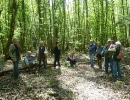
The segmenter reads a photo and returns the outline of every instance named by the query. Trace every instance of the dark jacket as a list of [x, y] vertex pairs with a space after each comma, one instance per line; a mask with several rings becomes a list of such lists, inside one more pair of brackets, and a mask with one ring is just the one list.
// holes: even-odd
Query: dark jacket
[[38, 52], [39, 56], [44, 56], [45, 47], [43, 45], [42, 49], [41, 47], [39, 47], [39, 51]]
[[121, 60], [116, 57], [118, 56], [120, 51], [120, 47], [117, 47], [115, 52], [113, 53], [112, 58], [113, 61], [119, 61]]
[[96, 45], [95, 44], [91, 44], [88, 46], [89, 54], [95, 54], [96, 50]]
[[60, 50], [56, 45], [53, 50], [53, 53], [58, 56], [61, 54], [60, 51]]

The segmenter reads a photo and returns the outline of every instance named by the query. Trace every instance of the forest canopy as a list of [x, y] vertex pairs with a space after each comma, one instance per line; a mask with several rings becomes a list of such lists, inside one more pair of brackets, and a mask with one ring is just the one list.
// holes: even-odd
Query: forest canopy
[[6, 54], [8, 51], [9, 46], [12, 42], [12, 37], [17, 37], [22, 47], [24, 52], [28, 50], [32, 50], [34, 46], [34, 48], [38, 45], [40, 40], [42, 39], [50, 52], [55, 43], [55, 41], [59, 40], [61, 45], [61, 49], [63, 50], [67, 50], [68, 45], [72, 45], [74, 49], [75, 48], [80, 49], [80, 51], [84, 51], [87, 44], [90, 39], [94, 39], [94, 42], [100, 41], [104, 45], [109, 38], [114, 40], [117, 41], [117, 40], [121, 41], [124, 46], [129, 46], [130, 38], [130, 1], [128, 0], [0, 0], [0, 50], [1, 54]]

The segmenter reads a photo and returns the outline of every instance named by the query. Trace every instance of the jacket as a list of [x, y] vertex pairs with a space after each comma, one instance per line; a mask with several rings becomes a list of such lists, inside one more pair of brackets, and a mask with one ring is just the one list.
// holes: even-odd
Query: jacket
[[32, 55], [28, 56], [29, 55], [25, 56], [25, 60], [24, 58], [25, 64], [33, 64], [34, 59], [35, 61], [36, 56]]
[[89, 54], [95, 54], [96, 50], [96, 45], [95, 44], [91, 44], [88, 46]]
[[110, 46], [111, 45], [108, 45], [104, 46], [104, 47], [101, 53], [102, 54], [104, 54], [104, 57], [107, 58], [112, 58], [113, 51], [112, 53], [112, 51], [108, 51], [108, 50]]
[[60, 51], [60, 50], [56, 45], [53, 50], [53, 53], [58, 56], [61, 54]]
[[19, 55], [16, 55], [16, 48], [14, 44], [11, 44], [9, 48], [9, 56], [14, 59], [14, 61], [20, 60], [21, 59], [20, 54], [21, 47], [19, 45], [18, 48]]
[[121, 60], [116, 57], [118, 56], [120, 51], [120, 47], [117, 47], [115, 52], [113, 53], [112, 58], [113, 61], [118, 61], [119, 62]]

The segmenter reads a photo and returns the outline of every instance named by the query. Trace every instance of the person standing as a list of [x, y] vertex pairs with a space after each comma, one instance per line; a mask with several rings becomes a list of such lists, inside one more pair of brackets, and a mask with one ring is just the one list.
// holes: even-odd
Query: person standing
[[60, 43], [59, 45], [59, 40], [58, 42], [57, 40], [56, 45], [53, 49], [54, 57], [54, 70], [56, 67], [56, 62], [58, 62], [58, 66], [61, 67], [60, 62], [60, 57], [61, 53], [59, 47]]
[[41, 40], [40, 45], [38, 49], [38, 57], [39, 65], [38, 66], [40, 70], [41, 66], [41, 62], [43, 61], [44, 69], [46, 69], [46, 61], [45, 52], [47, 52], [47, 50], [45, 46], [44, 45], [43, 40], [42, 42]]
[[18, 69], [18, 65], [21, 58], [20, 57], [20, 51], [21, 47], [18, 42], [18, 39], [17, 38], [13, 38], [12, 41], [13, 43], [10, 45], [9, 50], [9, 56], [10, 56], [13, 63], [13, 67], [14, 65], [13, 70], [14, 78], [17, 79], [19, 74]]
[[96, 46], [93, 42], [93, 40], [90, 40], [89, 44], [90, 43], [88, 47], [89, 54], [91, 67], [94, 67], [94, 55], [96, 52]]
[[101, 53], [103, 49], [103, 47], [102, 47], [100, 42], [98, 42], [97, 45], [96, 55], [99, 68], [100, 69], [102, 69], [102, 57]]
[[122, 75], [120, 67], [120, 60], [122, 60], [117, 57], [118, 56], [121, 49], [121, 44], [118, 40], [115, 44], [115, 52], [114, 52], [112, 57], [113, 63], [113, 76], [116, 80], [117, 77], [122, 77]]
[[111, 40], [108, 40], [107, 43], [106, 47], [105, 45], [104, 47], [101, 54], [104, 55], [104, 61], [105, 71], [108, 75], [108, 70], [109, 64], [110, 62], [110, 66], [111, 72], [110, 70], [111, 74], [113, 69], [112, 66], [112, 61], [113, 63], [112, 58], [112, 53], [114, 52], [107, 50], [109, 49], [111, 44]]

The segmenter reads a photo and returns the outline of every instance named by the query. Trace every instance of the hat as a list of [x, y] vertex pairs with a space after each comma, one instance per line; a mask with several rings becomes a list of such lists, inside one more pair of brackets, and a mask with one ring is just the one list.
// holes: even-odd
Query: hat
[[120, 46], [121, 46], [121, 42], [118, 41], [114, 44]]
[[109, 42], [112, 40], [110, 39], [106, 40]]

